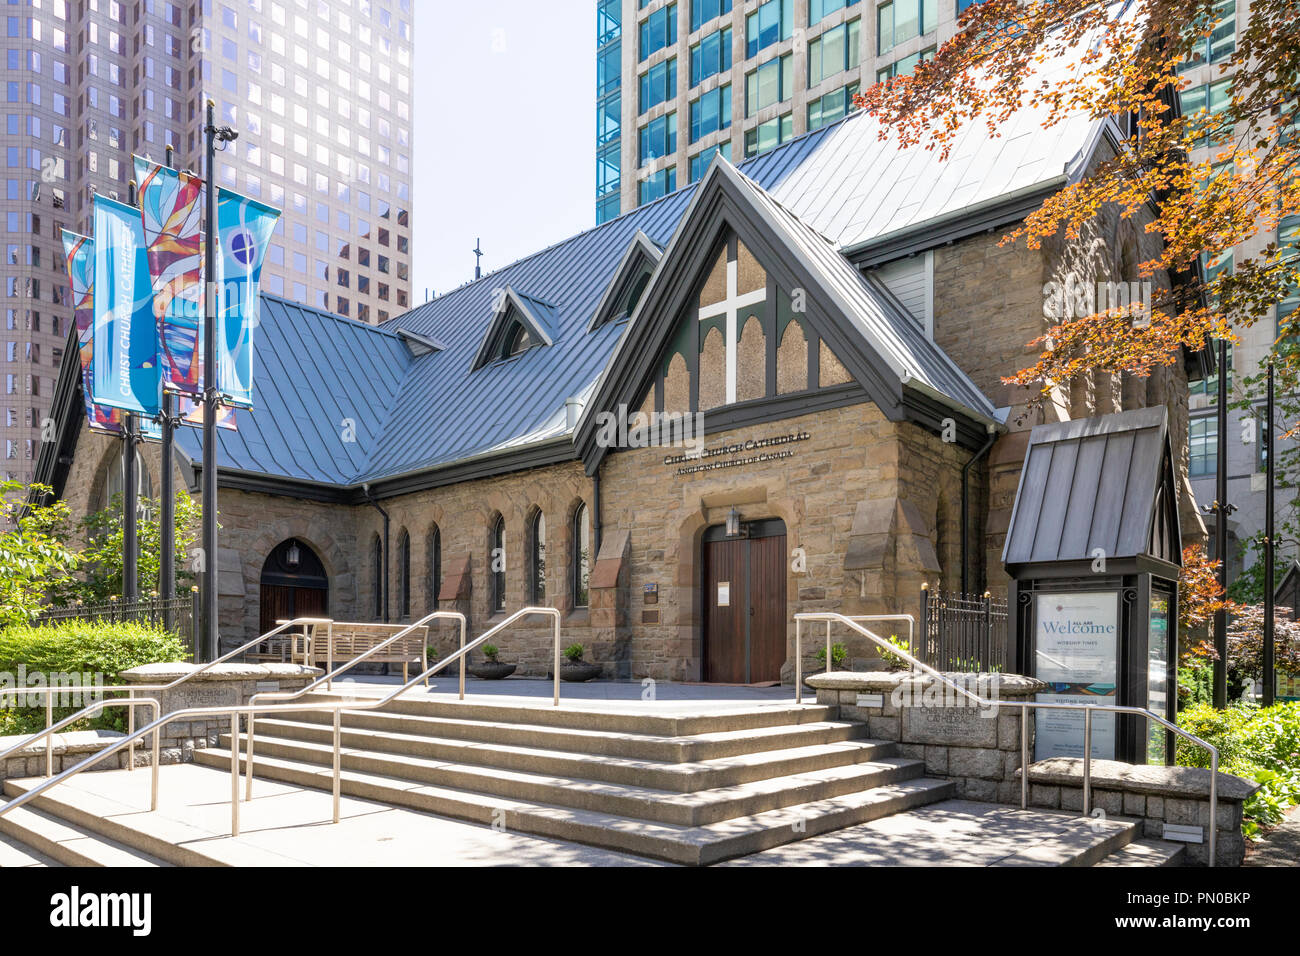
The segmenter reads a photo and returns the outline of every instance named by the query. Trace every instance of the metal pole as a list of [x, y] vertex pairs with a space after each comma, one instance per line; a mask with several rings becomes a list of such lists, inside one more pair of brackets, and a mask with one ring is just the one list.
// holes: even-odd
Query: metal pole
[[554, 647], [553, 651], [554, 661], [554, 674], [553, 705], [558, 707], [560, 700], [560, 672], [559, 665], [561, 632], [560, 619], [557, 613], [554, 617]]
[[[162, 396], [160, 498], [160, 571], [159, 592], [164, 608], [164, 625], [169, 631], [174, 625], [175, 612], [171, 603], [176, 598], [175, 577], [175, 510], [172, 463], [174, 435], [174, 425], [172, 417], [173, 395], [165, 389]], [[174, 148], [169, 143], [166, 149], [166, 166], [173, 168]]]
[[[334, 712], [333, 729], [333, 778], [332, 787], [333, 809], [333, 822], [336, 824], [340, 822], [340, 795], [341, 787], [340, 770], [341, 758], [340, 754], [341, 748], [341, 708], [336, 708]], [[253, 771], [250, 766], [250, 780]]]
[[796, 704], [802, 704], [802, 677], [801, 644], [801, 621], [796, 620], [795, 667], [796, 699]]
[[232, 837], [239, 835], [240, 820], [239, 815], [239, 767], [240, 753], [239, 720], [238, 713], [232, 712], [231, 717], [231, 791]]
[[53, 691], [48, 689], [45, 695], [46, 707], [46, 777], [53, 776], [53, 734], [49, 733], [49, 729], [53, 726]]
[[1028, 772], [1029, 768], [1029, 707], [1022, 705], [1021, 711], [1021, 809], [1027, 809], [1029, 788]]
[[[122, 595], [124, 603], [133, 604], [138, 600], [138, 510], [139, 477], [136, 463], [135, 416], [127, 413], [123, 418], [122, 436], [123, 440], [123, 574]], [[128, 205], [135, 207], [137, 200], [135, 180], [131, 180], [128, 186]]]
[[1091, 812], [1091, 740], [1092, 732], [1092, 706], [1084, 706], [1084, 744], [1083, 767], [1083, 786], [1082, 801], [1083, 815], [1088, 816]]
[[204, 391], [202, 486], [203, 607], [202, 643], [197, 650], [203, 663], [218, 657], [218, 594], [216, 424], [218, 401], [218, 375], [216, 347], [217, 306], [216, 265], [216, 237], [215, 102], [209, 99], [206, 105], [205, 143], [206, 147], [206, 192], [204, 330], [202, 360]]
[[[1219, 563], [1217, 575], [1220, 588], [1226, 592], [1228, 583], [1227, 562], [1227, 392], [1228, 380], [1226, 339], [1220, 339], [1218, 353], [1217, 436], [1216, 461], [1216, 499], [1215, 503], [1216, 523], [1216, 558]], [[1216, 708], [1223, 709], [1227, 704], [1227, 658], [1228, 654], [1226, 634], [1227, 616], [1223, 608], [1214, 614], [1214, 643], [1217, 654], [1213, 672], [1213, 703]]]
[[1263, 438], [1266, 463], [1264, 582], [1264, 629], [1262, 655], [1263, 706], [1272, 706], [1275, 701], [1275, 638], [1274, 633], [1275, 615], [1274, 576], [1274, 490], [1275, 470], [1273, 441], [1274, 419], [1274, 365], [1270, 359], [1267, 369], [1267, 391], [1265, 433]]

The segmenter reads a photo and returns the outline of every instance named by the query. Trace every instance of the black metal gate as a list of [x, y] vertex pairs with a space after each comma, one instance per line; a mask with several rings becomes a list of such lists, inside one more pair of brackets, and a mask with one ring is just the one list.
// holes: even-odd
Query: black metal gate
[[993, 597], [988, 591], [979, 596], [932, 590], [923, 585], [921, 599], [921, 628], [916, 655], [923, 663], [942, 671], [969, 672], [1006, 672], [1007, 602]]

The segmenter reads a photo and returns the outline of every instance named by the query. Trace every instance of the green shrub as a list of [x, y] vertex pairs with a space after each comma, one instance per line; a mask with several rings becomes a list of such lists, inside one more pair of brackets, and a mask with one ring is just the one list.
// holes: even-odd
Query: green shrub
[[[1206, 704], [1197, 704], [1180, 711], [1178, 722], [1182, 728], [1216, 747], [1220, 755], [1219, 770], [1261, 783], [1261, 789], [1244, 804], [1244, 832], [1249, 838], [1258, 835], [1260, 828], [1280, 822], [1287, 810], [1300, 802], [1300, 702], [1291, 702], [1262, 709], [1239, 701], [1221, 712]], [[1202, 748], [1178, 739], [1177, 763], [1184, 766], [1209, 767], [1209, 756]]]
[[585, 649], [581, 643], [573, 643], [564, 650], [563, 654], [565, 658], [572, 662], [582, 662]]
[[491, 643], [487, 643], [482, 646], [481, 650], [483, 655], [486, 660], [496, 664], [499, 653], [499, 647]]
[[[185, 647], [177, 634], [143, 624], [72, 621], [53, 626], [16, 626], [0, 631], [0, 671], [9, 673], [12, 686], [22, 668], [26, 673], [30, 684], [32, 674], [88, 674], [108, 685], [120, 684], [122, 671], [147, 663], [181, 661], [189, 659]], [[5, 707], [0, 703], [0, 734], [30, 733], [45, 727], [44, 707], [23, 708]], [[125, 729], [126, 712], [118, 707], [106, 711], [85, 726]], [[56, 720], [71, 715], [75, 708], [55, 708]]]
[[[847, 647], [843, 644], [837, 643], [832, 645], [831, 650], [832, 663], [834, 667], [842, 667], [848, 658]], [[817, 650], [816, 659], [824, 665], [826, 656], [825, 646]]]

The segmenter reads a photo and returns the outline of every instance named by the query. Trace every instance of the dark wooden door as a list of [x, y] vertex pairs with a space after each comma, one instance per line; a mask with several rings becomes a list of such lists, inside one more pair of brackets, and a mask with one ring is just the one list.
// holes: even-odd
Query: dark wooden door
[[261, 588], [260, 619], [260, 634], [266, 634], [275, 627], [277, 620], [287, 620], [297, 617], [326, 617], [328, 601], [328, 591], [323, 589], [263, 584]]
[[719, 683], [754, 683], [779, 680], [786, 653], [786, 562], [784, 525], [778, 521], [751, 523], [748, 537], [727, 538], [711, 528], [703, 543], [702, 578], [704, 585], [704, 680]]

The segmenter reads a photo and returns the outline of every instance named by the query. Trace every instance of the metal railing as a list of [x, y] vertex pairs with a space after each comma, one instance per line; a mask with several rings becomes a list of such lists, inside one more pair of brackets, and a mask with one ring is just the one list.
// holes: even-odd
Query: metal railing
[[[53, 694], [58, 693], [129, 693], [128, 702], [139, 693], [163, 693], [174, 689], [212, 668], [269, 640], [291, 627], [317, 625], [332, 625], [332, 620], [321, 618], [298, 618], [282, 622], [271, 631], [258, 637], [166, 684], [88, 685], [47, 685], [42, 687], [30, 686], [0, 689], [0, 699], [11, 696], [45, 695], [46, 728], [0, 753], [0, 763], [15, 752], [27, 748], [36, 741], [45, 738], [46, 777], [53, 773], [53, 735], [57, 730], [83, 718], [98, 716], [104, 705], [115, 703], [108, 699], [90, 704], [59, 722], [57, 726], [53, 724]], [[128, 706], [128, 738], [134, 733], [134, 706]], [[134, 745], [130, 746], [127, 769], [134, 770]], [[155, 719], [157, 715], [158, 701], [149, 698], [155, 705]]]
[[[915, 631], [915, 620], [913, 616], [906, 614], [894, 615], [854, 615], [842, 616], [845, 620], [858, 622], [867, 621], [905, 621], [908, 625], [908, 648], [915, 649], [912, 642]], [[800, 615], [796, 615], [796, 644], [795, 665], [796, 703], [802, 703], [803, 694], [801, 640]], [[830, 673], [832, 668], [831, 620], [826, 622], [825, 672]], [[894, 645], [889, 645], [892, 654]]]
[[921, 622], [919, 642], [911, 647], [911, 652], [919, 659], [942, 670], [970, 672], [999, 672], [1005, 669], [1008, 608], [1005, 599], [995, 598], [988, 590], [981, 595], [946, 592], [923, 585], [921, 593]]
[[[0, 807], [0, 817], [34, 799], [61, 782], [99, 763], [148, 734], [175, 720], [229, 716], [231, 721], [231, 836], [239, 836], [239, 785], [240, 749], [239, 716], [273, 712], [333, 711], [334, 715], [333, 730], [333, 823], [340, 820], [341, 774], [341, 712], [379, 709], [432, 674], [465, 656], [516, 621], [526, 616], [540, 614], [553, 617], [556, 621], [555, 704], [559, 698], [559, 612], [553, 608], [529, 607], [516, 612], [467, 644], [462, 637], [461, 647], [385, 696], [366, 701], [334, 700], [282, 704], [275, 706], [251, 702], [243, 705], [187, 708], [164, 715], [73, 766], [46, 780]], [[434, 612], [390, 638], [395, 640], [432, 620], [440, 618], [458, 618], [464, 628], [464, 617], [456, 612]], [[151, 809], [157, 809], [157, 760], [154, 760], [154, 782]], [[344, 670], [378, 650], [378, 645], [337, 670]], [[248, 773], [251, 781], [254, 770], [251, 745], [248, 754]], [[274, 633], [297, 622], [288, 622]], [[309, 686], [318, 686], [323, 677]], [[249, 742], [253, 739], [250, 725]]]
[[[796, 662], [800, 657], [803, 622], [826, 622], [828, 633], [832, 623], [844, 624], [911, 665], [914, 671], [920, 670], [981, 708], [1020, 707], [1021, 729], [1021, 809], [1028, 809], [1029, 767], [1029, 710], [1082, 710], [1084, 719], [1083, 776], [1083, 816], [1091, 815], [1092, 715], [1096, 712], [1142, 716], [1208, 752], [1210, 756], [1209, 819], [1208, 847], [1209, 866], [1215, 866], [1217, 842], [1217, 783], [1219, 752], [1214, 746], [1179, 727], [1167, 719], [1144, 708], [1128, 706], [1107, 706], [1022, 700], [989, 700], [961, 686], [955, 681], [893, 645], [864, 627], [851, 617], [831, 612], [807, 612], [794, 615], [796, 626]], [[796, 699], [801, 700], [801, 676]]]
[[198, 593], [196, 588], [189, 594], [171, 599], [148, 598], [133, 602], [113, 600], [96, 604], [76, 604], [46, 609], [35, 618], [33, 623], [40, 626], [75, 620], [90, 621], [148, 623], [176, 633], [184, 641], [191, 656], [196, 652], [196, 623], [199, 619], [198, 608]]

